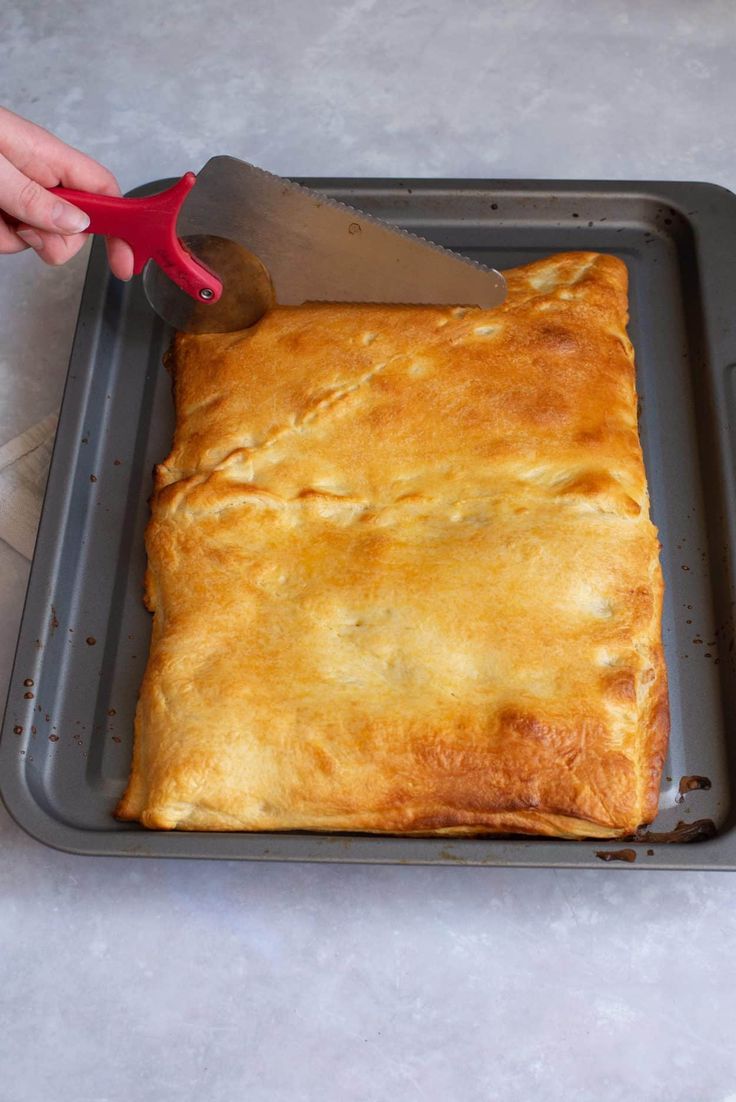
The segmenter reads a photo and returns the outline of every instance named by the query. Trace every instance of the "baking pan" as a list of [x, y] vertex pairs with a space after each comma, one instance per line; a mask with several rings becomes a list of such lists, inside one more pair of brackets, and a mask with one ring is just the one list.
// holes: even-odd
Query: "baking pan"
[[[128, 774], [136, 697], [148, 650], [150, 620], [141, 603], [145, 528], [152, 467], [167, 454], [174, 422], [170, 381], [160, 362], [171, 334], [148, 308], [138, 282], [123, 286], [109, 276], [101, 243], [92, 248], [0, 744], [0, 781], [5, 802], [18, 823], [39, 840], [61, 849], [87, 854], [489, 865], [736, 869], [734, 694], [734, 529], [736, 525], [736, 330], [732, 321], [736, 299], [736, 196], [710, 184], [500, 181], [367, 181], [318, 179], [303, 182], [498, 268], [513, 266], [562, 250], [589, 249], [615, 253], [626, 261], [630, 273], [631, 335], [636, 349], [643, 443], [655, 524], [659, 526], [666, 587], [664, 634], [669, 673], [672, 732], [657, 821], [641, 839], [623, 843], [522, 838], [425, 839], [353, 835], [150, 832], [111, 816]], [[143, 196], [167, 185], [160, 180], [133, 193]]]

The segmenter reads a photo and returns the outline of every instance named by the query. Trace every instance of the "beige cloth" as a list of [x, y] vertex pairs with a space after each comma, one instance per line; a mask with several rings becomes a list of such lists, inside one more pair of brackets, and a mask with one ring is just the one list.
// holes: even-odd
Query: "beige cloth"
[[0, 447], [0, 538], [29, 560], [33, 555], [37, 530], [58, 418], [57, 412], [53, 412], [21, 434]]

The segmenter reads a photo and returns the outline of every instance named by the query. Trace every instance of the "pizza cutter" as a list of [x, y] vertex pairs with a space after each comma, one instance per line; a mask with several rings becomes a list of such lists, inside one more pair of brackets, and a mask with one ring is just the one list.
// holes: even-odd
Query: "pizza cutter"
[[145, 292], [153, 309], [176, 329], [192, 332], [234, 331], [254, 324], [276, 302], [286, 305], [310, 301], [394, 303], [496, 307], [505, 299], [505, 280], [498, 272], [295, 183], [227, 155], [212, 158], [196, 176], [189, 171], [169, 189], [148, 197], [118, 198], [58, 188], [53, 191], [90, 215], [88, 232], [117, 236], [129, 242], [134, 254], [134, 274], [142, 273]]
[[84, 211], [91, 220], [85, 232], [120, 237], [130, 245], [134, 256], [134, 275], [143, 274], [144, 290], [153, 309], [173, 328], [193, 332], [223, 332], [249, 327], [273, 304], [273, 289], [266, 269], [256, 256], [235, 242], [214, 235], [194, 234], [182, 238], [178, 235], [177, 222], [182, 205], [197, 180], [195, 174], [189, 171], [171, 187], [155, 195], [138, 198], [120, 198], [57, 187], [52, 191]]

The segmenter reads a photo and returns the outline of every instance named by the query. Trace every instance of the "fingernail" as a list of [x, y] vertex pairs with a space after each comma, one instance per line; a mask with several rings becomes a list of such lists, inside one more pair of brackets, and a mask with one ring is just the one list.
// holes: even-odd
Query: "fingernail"
[[40, 250], [43, 248], [44, 242], [38, 233], [31, 229], [20, 229], [16, 231], [18, 236], [30, 247], [36, 250]]
[[90, 218], [85, 212], [67, 203], [57, 202], [52, 211], [52, 218], [56, 226], [61, 230], [68, 233], [75, 233], [82, 232], [90, 225]]

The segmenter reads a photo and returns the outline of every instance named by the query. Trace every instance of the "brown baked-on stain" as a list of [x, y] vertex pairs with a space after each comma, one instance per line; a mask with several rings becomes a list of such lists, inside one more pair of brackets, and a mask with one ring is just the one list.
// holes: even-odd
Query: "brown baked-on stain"
[[717, 835], [717, 829], [715, 823], [710, 819], [705, 818], [689, 823], [680, 820], [673, 830], [664, 832], [646, 831], [639, 830], [634, 836], [636, 841], [658, 843], [693, 843], [706, 841]]
[[54, 742], [60, 741], [59, 740], [59, 736], [55, 734], [50, 734], [48, 737], [49, 741]]
[[32, 692], [28, 691], [24, 693], [24, 699], [29, 700], [30, 700], [34, 698], [34, 694]]
[[30, 678], [26, 678], [23, 683], [25, 687], [32, 687], [34, 684], [34, 680]]
[[91, 636], [88, 636], [85, 641], [86, 641], [87, 645], [92, 646], [96, 645], [96, 638]]
[[97, 476], [93, 474], [90, 474], [89, 479], [91, 483], [95, 483], [97, 480]]
[[636, 850], [628, 848], [618, 850], [606, 850], [596, 851], [596, 856], [600, 859], [607, 862], [616, 861], [621, 861], [631, 863], [635, 862], [637, 858]]
[[710, 778], [698, 775], [688, 775], [681, 778], [679, 784], [679, 796], [681, 800], [689, 792], [699, 790], [711, 790], [712, 784]]
[[59, 626], [59, 621], [57, 616], [55, 607], [52, 604], [51, 609], [51, 619], [50, 623], [52, 634]]

